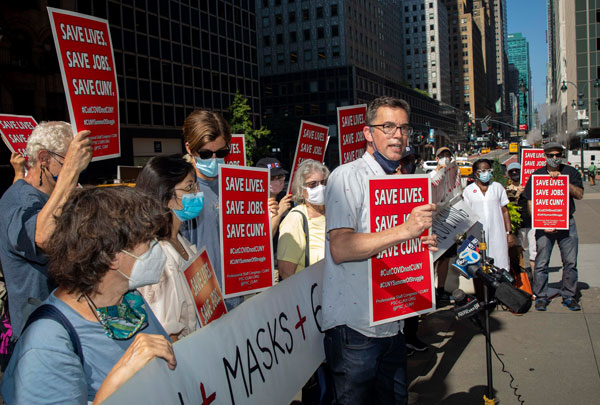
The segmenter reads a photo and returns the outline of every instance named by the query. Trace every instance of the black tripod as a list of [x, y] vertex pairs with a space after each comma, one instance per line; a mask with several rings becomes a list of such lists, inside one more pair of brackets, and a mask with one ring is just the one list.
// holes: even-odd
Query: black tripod
[[[487, 380], [487, 395], [484, 395], [484, 405], [491, 405], [495, 404], [493, 385], [492, 366], [492, 350], [490, 324], [490, 309], [496, 302], [490, 299], [489, 288], [487, 283], [483, 283], [484, 300], [483, 304], [484, 310], [484, 327], [482, 328], [485, 336], [486, 344], [486, 358]], [[486, 256], [487, 245], [485, 241], [485, 231], [482, 231], [482, 242], [479, 243], [479, 249], [482, 256], [482, 271], [487, 272], [487, 254]]]

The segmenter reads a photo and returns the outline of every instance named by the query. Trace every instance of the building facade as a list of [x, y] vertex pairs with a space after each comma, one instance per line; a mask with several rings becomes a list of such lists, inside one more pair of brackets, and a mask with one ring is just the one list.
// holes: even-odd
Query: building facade
[[519, 73], [519, 125], [527, 125], [527, 129], [531, 128], [533, 105], [531, 85], [531, 75], [529, 53], [529, 45], [525, 37], [520, 33], [509, 33], [507, 45], [508, 61], [515, 66]]
[[[402, 8], [405, 3], [391, 0], [335, 0], [331, 1], [315, 0], [292, 1], [262, 0], [256, 2], [256, 9], [259, 44], [258, 57], [260, 68], [264, 122], [277, 137], [275, 148], [282, 161], [291, 162], [295, 149], [300, 120], [304, 119], [330, 126], [330, 140], [325, 161], [332, 168], [338, 163], [336, 107], [369, 102], [377, 96], [388, 95], [406, 99], [412, 107], [411, 122], [418, 134], [426, 135], [432, 127], [439, 136], [439, 142], [452, 143], [459, 129], [456, 119], [440, 113], [440, 104], [421, 91], [412, 89], [403, 81], [405, 61], [403, 53], [405, 36], [402, 24]], [[416, 17], [422, 26], [426, 24], [425, 4]]]
[[[47, 2], [48, 6], [74, 11], [108, 20], [113, 44], [119, 91], [121, 132], [121, 158], [92, 163], [88, 170], [90, 178], [114, 179], [117, 164], [142, 164], [155, 154], [182, 153], [181, 127], [186, 116], [195, 109], [203, 108], [225, 113], [237, 90], [248, 98], [254, 122], [257, 126], [261, 118], [256, 36], [256, 21], [254, 0], [236, 1], [232, 0], [191, 2], [183, 0], [175, 1], [56, 0]], [[45, 2], [27, 2], [1, 2], [3, 36], [0, 40], [0, 110], [6, 113], [33, 115], [36, 120], [69, 120]]]
[[446, 9], [441, 0], [409, 0], [402, 2], [402, 18], [405, 36], [404, 43], [405, 74], [404, 79], [413, 88], [424, 90], [430, 94], [433, 99], [441, 100], [446, 103], [451, 103], [450, 88], [450, 71], [448, 33], [448, 18]]

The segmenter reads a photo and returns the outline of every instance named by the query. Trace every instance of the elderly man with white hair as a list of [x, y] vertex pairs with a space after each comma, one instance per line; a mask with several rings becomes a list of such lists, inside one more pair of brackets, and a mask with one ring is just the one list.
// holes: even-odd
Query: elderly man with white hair
[[82, 131], [73, 137], [72, 126], [65, 122], [41, 122], [34, 130], [28, 140], [26, 151], [28, 158], [28, 171], [24, 178], [18, 180], [5, 192], [0, 201], [0, 258], [3, 267], [8, 295], [10, 320], [13, 330], [13, 341], [19, 336], [27, 318], [40, 302], [48, 297], [54, 286], [47, 274], [47, 258], [43, 251], [45, 244], [54, 229], [54, 218], [76, 185], [80, 174], [88, 165], [92, 156], [92, 143], [88, 136], [90, 131]]

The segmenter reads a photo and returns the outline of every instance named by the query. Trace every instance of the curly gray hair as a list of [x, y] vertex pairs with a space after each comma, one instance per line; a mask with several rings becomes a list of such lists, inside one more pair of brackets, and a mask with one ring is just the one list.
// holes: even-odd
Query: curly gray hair
[[304, 161], [298, 166], [296, 174], [295, 174], [291, 190], [292, 190], [292, 195], [293, 201], [299, 204], [304, 203], [303, 187], [307, 176], [315, 172], [319, 172], [323, 173], [325, 179], [327, 179], [330, 173], [329, 169], [323, 164], [315, 160], [309, 159]]
[[73, 139], [73, 132], [70, 124], [62, 121], [52, 121], [48, 122], [41, 122], [33, 131], [28, 139], [26, 149], [26, 153], [29, 159], [29, 164], [32, 166], [36, 164], [39, 152], [44, 150], [65, 156], [64, 155]]

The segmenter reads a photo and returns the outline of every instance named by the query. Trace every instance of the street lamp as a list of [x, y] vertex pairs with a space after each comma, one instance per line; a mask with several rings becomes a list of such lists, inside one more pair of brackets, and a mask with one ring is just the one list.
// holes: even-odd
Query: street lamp
[[[571, 106], [575, 109], [578, 107], [584, 107], [584, 103], [583, 99], [586, 88], [588, 82], [584, 82], [584, 87], [582, 92], [579, 92], [578, 86], [574, 83], [563, 79], [560, 89], [562, 93], [566, 92], [568, 88], [566, 84], [570, 84], [576, 88], [578, 100], [572, 100]], [[579, 129], [577, 132], [580, 138], [581, 169], [583, 172], [584, 168], [584, 137], [587, 136], [587, 131], [584, 127], [583, 129], [582, 120], [578, 120], [578, 125]], [[596, 78], [593, 82], [594, 82], [594, 87], [596, 88], [600, 87], [600, 79]], [[587, 112], [585, 115], [587, 116]]]

